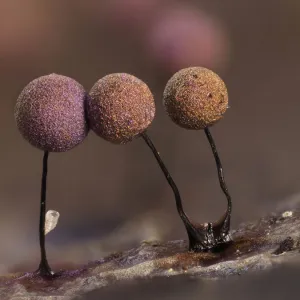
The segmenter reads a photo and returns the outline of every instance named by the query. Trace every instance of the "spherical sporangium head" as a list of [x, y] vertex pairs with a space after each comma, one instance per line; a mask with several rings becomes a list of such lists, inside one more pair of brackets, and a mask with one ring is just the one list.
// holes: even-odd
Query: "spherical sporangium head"
[[155, 115], [155, 105], [153, 96], [149, 88], [144, 82], [132, 75], [124, 73], [114, 73], [106, 76], [97, 81], [90, 91], [90, 99], [88, 103], [88, 116], [91, 129], [98, 135], [106, 140], [116, 144], [124, 144], [130, 141], [146, 130], [151, 123]]
[[56, 152], [64, 152], [73, 148], [82, 142], [88, 133], [88, 127], [85, 114], [85, 107], [88, 95], [82, 86], [78, 82], [71, 78], [65, 76], [54, 74], [42, 76], [30, 82], [23, 90], [19, 96], [15, 108], [15, 117], [18, 129], [22, 135], [29, 143], [38, 148], [45, 151]]
[[178, 125], [187, 129], [194, 129], [196, 130], [211, 126], [221, 119], [228, 107], [228, 96], [226, 86], [222, 80], [217, 74], [210, 70], [202, 67], [192, 67], [190, 68], [182, 69], [173, 75], [166, 85], [163, 96], [163, 103], [166, 111], [172, 120]]

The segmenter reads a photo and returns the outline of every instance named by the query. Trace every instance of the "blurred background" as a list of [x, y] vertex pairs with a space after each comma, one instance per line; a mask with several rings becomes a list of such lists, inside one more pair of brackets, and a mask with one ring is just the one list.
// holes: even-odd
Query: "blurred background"
[[[67, 0], [63, 1], [29, 0], [0, 0], [0, 108], [1, 154], [0, 191], [0, 273], [37, 267], [39, 257], [38, 234], [40, 187], [43, 153], [29, 145], [18, 132], [14, 120], [14, 105], [21, 90], [34, 78], [54, 72], [74, 78], [89, 90], [98, 79], [112, 72], [128, 72], [144, 80], [155, 94], [157, 113], [149, 133], [180, 190], [186, 212], [194, 221], [203, 222], [217, 220], [226, 208], [226, 200], [219, 187], [215, 164], [209, 145], [203, 132], [184, 130], [172, 123], [164, 112], [162, 104], [162, 94], [167, 80], [179, 69], [190, 66], [202, 66], [212, 69], [222, 77], [228, 87], [230, 106], [223, 120], [211, 128], [223, 165], [228, 186], [233, 199], [233, 229], [241, 222], [253, 220], [280, 207], [286, 207], [298, 201], [300, 170], [298, 128], [300, 106], [299, 91], [300, 37], [300, 5], [299, 1], [261, 0], [244, 1], [176, 0]], [[64, 263], [84, 263], [110, 253], [136, 246], [143, 240], [154, 239], [166, 240], [187, 238], [183, 225], [177, 214], [173, 195], [151, 152], [141, 138], [123, 146], [113, 145], [101, 139], [91, 132], [85, 142], [68, 153], [51, 154], [49, 158], [48, 197], [48, 208], [59, 211], [61, 216], [57, 228], [47, 236], [49, 260], [52, 265]]]

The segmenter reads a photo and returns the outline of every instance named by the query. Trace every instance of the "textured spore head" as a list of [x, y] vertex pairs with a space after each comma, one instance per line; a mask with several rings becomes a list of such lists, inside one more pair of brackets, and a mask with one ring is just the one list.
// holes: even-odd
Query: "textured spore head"
[[124, 73], [117, 73], [108, 75], [97, 81], [90, 91], [90, 98], [88, 104], [88, 115], [90, 127], [96, 134], [110, 142], [118, 144], [124, 144], [130, 141], [141, 133], [145, 131], [152, 121], [155, 115], [155, 105], [153, 96], [149, 88], [144, 82], [132, 75]]
[[210, 70], [202, 67], [192, 67], [190, 68], [182, 69], [173, 75], [166, 85], [163, 96], [163, 100], [164, 106], [168, 114], [175, 123], [184, 128], [189, 129], [202, 129], [212, 125], [222, 118], [223, 115], [228, 107], [228, 94], [225, 84], [219, 76]]
[[85, 107], [88, 95], [82, 86], [73, 79], [65, 76], [54, 74], [42, 76], [30, 82], [23, 90], [19, 96], [15, 108], [15, 117], [18, 129], [26, 140], [34, 146], [44, 151], [57, 152], [63, 152], [71, 149], [83, 141], [88, 133], [88, 127], [85, 114]]

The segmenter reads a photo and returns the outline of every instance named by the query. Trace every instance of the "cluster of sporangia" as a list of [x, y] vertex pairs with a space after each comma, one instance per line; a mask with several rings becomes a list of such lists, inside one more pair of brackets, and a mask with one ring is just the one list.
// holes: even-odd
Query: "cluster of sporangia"
[[45, 242], [46, 185], [48, 157], [49, 152], [64, 152], [70, 150], [83, 141], [91, 128], [99, 136], [115, 144], [125, 144], [137, 137], [142, 137], [153, 153], [159, 165], [174, 193], [178, 212], [186, 228], [189, 239], [189, 247], [191, 251], [214, 251], [230, 242], [229, 230], [232, 204], [223, 176], [222, 166], [212, 137], [208, 128], [219, 120], [223, 115], [228, 107], [228, 98], [226, 86], [219, 76], [206, 68], [198, 67], [192, 67], [178, 71], [167, 83], [163, 96], [163, 102], [166, 112], [177, 125], [187, 129], [204, 130], [212, 149], [217, 166], [220, 185], [227, 198], [227, 210], [218, 222], [214, 223], [197, 224], [190, 221], [183, 209], [179, 191], [152, 142], [146, 132], [155, 115], [155, 104], [153, 96], [147, 85], [139, 79], [131, 75], [124, 73], [110, 74], [97, 81], [89, 93], [77, 82], [71, 78], [55, 74], [39, 77], [28, 84], [18, 98], [15, 110], [15, 117], [19, 131], [30, 144], [44, 151], [40, 211], [39, 235], [41, 254], [41, 260], [37, 273], [46, 278], [55, 276], [48, 264], [46, 256]]

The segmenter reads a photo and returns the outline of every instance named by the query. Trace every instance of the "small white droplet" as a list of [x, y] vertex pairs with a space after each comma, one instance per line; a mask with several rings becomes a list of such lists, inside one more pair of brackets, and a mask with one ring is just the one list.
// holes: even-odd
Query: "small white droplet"
[[291, 217], [293, 214], [293, 212], [291, 211], [285, 211], [282, 215], [283, 218]]
[[59, 212], [58, 212], [54, 210], [49, 210], [48, 212], [47, 210], [45, 221], [45, 235], [49, 233], [51, 231], [57, 226], [58, 220], [60, 216]]

